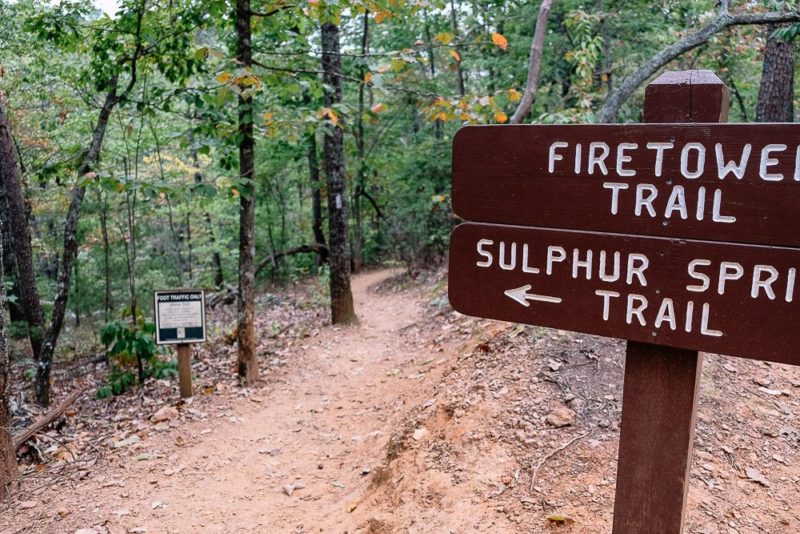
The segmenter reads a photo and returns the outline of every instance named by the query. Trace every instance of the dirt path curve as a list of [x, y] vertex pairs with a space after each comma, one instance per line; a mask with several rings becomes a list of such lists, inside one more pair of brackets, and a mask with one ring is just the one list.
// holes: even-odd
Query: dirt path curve
[[408, 380], [421, 359], [431, 355], [408, 349], [397, 330], [418, 320], [420, 300], [406, 293], [376, 293], [369, 288], [395, 274], [384, 270], [356, 276], [352, 283], [360, 325], [346, 328], [327, 327], [292, 354], [287, 372], [280, 381], [271, 380], [247, 400], [233, 396], [228, 406], [208, 405], [209, 421], [182, 424], [169, 434], [148, 436], [147, 452], [160, 455], [160, 460], [144, 462], [129, 458], [121, 463], [119, 472], [108, 472], [105, 481], [119, 481], [119, 487], [78, 487], [69, 500], [88, 504], [87, 509], [70, 515], [73, 520], [81, 517], [87, 527], [105, 519], [107, 528], [116, 527], [142, 532], [344, 532], [354, 526], [355, 514], [348, 513], [360, 500], [371, 479], [368, 472], [382, 461], [388, 439], [406, 407], [424, 398], [437, 373]]

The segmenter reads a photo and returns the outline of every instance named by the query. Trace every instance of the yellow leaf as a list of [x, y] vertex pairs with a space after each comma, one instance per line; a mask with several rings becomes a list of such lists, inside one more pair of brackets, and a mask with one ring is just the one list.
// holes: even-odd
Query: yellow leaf
[[372, 81], [373, 75], [371, 72], [367, 72], [364, 76], [364, 81], [365, 83], [369, 83]]
[[233, 196], [239, 196], [240, 193], [239, 192], [235, 187], [231, 187], [231, 189], [230, 190]]
[[375, 20], [377, 24], [379, 24], [392, 15], [389, 11], [381, 10], [375, 16]]
[[449, 53], [457, 62], [460, 62], [461, 61], [461, 57], [459, 53], [456, 51], [451, 49], [450, 48]]
[[439, 111], [436, 116], [435, 119], [442, 120], [440, 121], [445, 121], [447, 120], [447, 116], [445, 112], [443, 111]]
[[506, 38], [502, 34], [496, 33], [492, 33], [491, 36], [492, 42], [499, 47], [504, 50], [506, 50], [508, 46], [508, 42]]
[[232, 77], [232, 75], [228, 72], [224, 72], [220, 74], [216, 77], [216, 78], [218, 82], [224, 84], [228, 82]]
[[514, 89], [509, 89], [508, 92], [508, 97], [511, 102], [517, 102], [522, 98], [522, 94], [518, 91]]
[[434, 40], [438, 41], [443, 44], [447, 45], [448, 44], [452, 41], [453, 36], [452, 34], [447, 32], [437, 34], [434, 38]]
[[496, 111], [494, 115], [496, 122], [500, 123], [504, 123], [508, 121], [508, 117], [504, 112], [500, 111]]

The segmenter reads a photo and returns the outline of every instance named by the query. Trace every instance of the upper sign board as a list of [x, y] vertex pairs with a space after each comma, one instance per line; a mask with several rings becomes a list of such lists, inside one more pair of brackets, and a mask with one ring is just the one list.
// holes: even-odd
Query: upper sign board
[[636, 124], [632, 125], [506, 126], [466, 126], [454, 138], [452, 200], [455, 213], [469, 221], [769, 245], [800, 246], [800, 233], [796, 229], [800, 209], [800, 124]]
[[466, 223], [457, 227], [451, 235], [448, 285], [451, 305], [460, 312], [471, 315], [671, 346], [800, 365], [800, 356], [796, 349], [798, 314], [800, 253], [797, 249], [576, 231]]
[[206, 342], [205, 306], [203, 290], [185, 289], [174, 290], [156, 291], [154, 304], [156, 324], [156, 338], [157, 344], [180, 344]]

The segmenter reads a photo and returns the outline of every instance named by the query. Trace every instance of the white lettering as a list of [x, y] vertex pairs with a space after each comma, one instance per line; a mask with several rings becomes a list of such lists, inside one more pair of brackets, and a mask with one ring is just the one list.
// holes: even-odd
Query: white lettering
[[[599, 167], [603, 175], [607, 175], [608, 171], [605, 162], [610, 150], [608, 145], [603, 142], [592, 142], [589, 146], [589, 152], [587, 166], [587, 171], [590, 175], [594, 174], [594, 170], [595, 166]], [[598, 148], [602, 153], [598, 156], [596, 153]]]
[[743, 276], [744, 272], [742, 265], [736, 262], [730, 262], [724, 261], [720, 263], [717, 291], [719, 295], [724, 295], [726, 282], [729, 281], [734, 281], [739, 279]]
[[611, 208], [611, 214], [616, 215], [618, 212], [618, 201], [619, 191], [628, 189], [629, 185], [625, 183], [607, 182], [603, 182], [603, 189], [612, 189]]
[[775, 158], [771, 158], [770, 155], [773, 152], [783, 151], [787, 149], [787, 145], [783, 144], [768, 144], [762, 148], [760, 165], [759, 170], [759, 175], [763, 181], [782, 181], [784, 177], [782, 173], [769, 173], [767, 168], [778, 164], [780, 162]]
[[619, 292], [612, 291], [600, 290], [596, 290], [595, 294], [603, 297], [603, 320], [608, 322], [610, 311], [610, 300], [612, 297], [615, 298], [620, 296]]
[[702, 308], [701, 323], [701, 334], [704, 335], [714, 337], [722, 337], [723, 333], [718, 330], [709, 329], [708, 326], [710, 307], [709, 303], [704, 303]]
[[[683, 148], [681, 154], [681, 174], [688, 179], [695, 179], [703, 174], [705, 162], [705, 155], [706, 151], [704, 146], [700, 143], [693, 142], [691, 143], [687, 143]], [[697, 152], [697, 165], [694, 171], [689, 171], [688, 167], [689, 157], [689, 152], [693, 150]]]
[[580, 250], [576, 247], [573, 251], [572, 268], [572, 277], [577, 280], [578, 276], [578, 272], [581, 268], [585, 269], [585, 279], [590, 281], [592, 274], [592, 257], [593, 255], [592, 250], [586, 250], [586, 260], [580, 260]]
[[714, 193], [713, 201], [712, 214], [712, 219], [714, 222], [727, 223], [733, 223], [737, 220], [735, 216], [725, 215], [720, 215], [722, 200], [722, 190], [716, 189]]
[[562, 142], [558, 141], [551, 144], [549, 148], [548, 167], [548, 173], [553, 174], [554, 172], [555, 162], [563, 160], [563, 156], [556, 153], [556, 150], [560, 148], [566, 148], [569, 144], [566, 142]]
[[548, 246], [546, 258], [546, 274], [551, 275], [553, 271], [553, 264], [558, 262], [562, 262], [567, 258], [565, 249], [559, 246]]
[[493, 244], [493, 240], [482, 239], [477, 242], [477, 250], [478, 254], [487, 259], [483, 261], [479, 261], [475, 264], [479, 267], [490, 267], [493, 261], [493, 257], [491, 253], [483, 249], [484, 246], [489, 246]]
[[662, 173], [663, 165], [664, 151], [668, 149], [672, 149], [674, 146], [674, 144], [670, 142], [651, 142], [646, 145], [647, 149], [656, 150], [656, 156], [654, 169], [656, 177], [660, 177]]
[[[775, 300], [775, 294], [772, 288], [772, 284], [778, 279], [778, 270], [772, 266], [766, 265], [756, 265], [754, 268], [751, 289], [751, 297], [755, 299], [758, 297], [760, 289], [764, 289], [765, 293], [770, 300]], [[763, 273], [769, 273], [768, 279], [761, 280], [761, 279]]]
[[655, 328], [659, 328], [664, 321], [668, 322], [671, 330], [675, 331], [677, 327], [674, 306], [672, 299], [668, 298], [663, 299], [654, 323]]
[[[710, 277], [702, 273], [696, 271], [697, 266], [711, 266], [711, 260], [701, 259], [696, 259], [689, 262], [688, 267], [688, 273], [691, 278], [702, 282], [702, 285], [687, 285], [685, 290], [693, 292], [705, 292], [710, 286]], [[688, 333], [691, 330], [687, 330]]]
[[[646, 208], [651, 217], [656, 217], [656, 212], [652, 205], [653, 200], [658, 196], [658, 192], [656, 186], [651, 184], [638, 184], [636, 188], [636, 200], [634, 212], [636, 216], [641, 216], [642, 210], [642, 206]], [[644, 193], [646, 191], [650, 193], [646, 197]]]
[[[628, 294], [626, 314], [626, 324], [632, 324], [632, 319], [634, 315], [636, 316], [638, 321], [642, 326], [646, 326], [646, 323], [644, 319], [643, 312], [648, 307], [648, 301], [644, 296], [635, 294]], [[638, 301], [638, 306], [634, 306], [634, 301]]]
[[724, 179], [731, 171], [737, 179], [741, 180], [744, 175], [746, 166], [750, 156], [752, 147], [749, 143], [744, 146], [740, 160], [738, 164], [733, 160], [726, 162], [722, 151], [723, 147], [719, 142], [715, 146], [718, 174], [719, 179]]
[[506, 242], [501, 241], [499, 247], [499, 265], [501, 269], [506, 270], [513, 270], [516, 265], [516, 243], [511, 244], [510, 258], [510, 262], [506, 262], [505, 259]]
[[667, 203], [667, 207], [665, 211], [665, 217], [669, 219], [674, 211], [678, 211], [682, 219], [687, 219], [688, 215], [684, 188], [678, 185], [674, 187]]
[[[644, 272], [649, 266], [649, 260], [646, 255], [637, 253], [628, 254], [627, 268], [626, 283], [630, 286], [633, 282], [633, 277], [636, 276], [639, 280], [641, 286], [646, 287], [647, 283]], [[638, 266], [634, 265], [639, 262]]]
[[541, 271], [538, 268], [530, 267], [528, 262], [529, 254], [529, 245], [524, 243], [523, 248], [522, 271], [525, 273], [533, 274], [537, 274]]
[[605, 282], [616, 282], [620, 277], [620, 262], [621, 254], [617, 251], [613, 253], [613, 272], [610, 276], [606, 271], [607, 255], [606, 251], [601, 251], [599, 255], [600, 256], [599, 275], [600, 279]]
[[636, 171], [632, 169], [624, 169], [623, 164], [631, 162], [632, 158], [631, 156], [625, 156], [625, 150], [634, 150], [638, 148], [638, 143], [620, 143], [617, 148], [616, 169], [617, 176], [636, 176]]

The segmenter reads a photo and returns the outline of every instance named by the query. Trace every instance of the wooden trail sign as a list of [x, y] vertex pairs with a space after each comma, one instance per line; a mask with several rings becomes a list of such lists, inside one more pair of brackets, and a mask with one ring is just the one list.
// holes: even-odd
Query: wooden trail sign
[[454, 211], [465, 220], [495, 223], [771, 245], [800, 246], [800, 233], [794, 229], [800, 214], [800, 124], [667, 124], [633, 124], [627, 125], [511, 126], [470, 126], [460, 129], [454, 140], [453, 183], [452, 194]]
[[459, 226], [451, 236], [450, 302], [458, 311], [472, 315], [715, 353], [732, 354], [776, 362], [800, 364], [800, 357], [795, 350], [797, 313], [796, 299], [800, 299], [797, 273], [800, 268], [800, 249], [766, 247], [613, 234], [468, 223]]
[[177, 354], [179, 373], [179, 390], [182, 398], [187, 398], [192, 396], [190, 343], [201, 343], [206, 341], [205, 299], [203, 290], [189, 289], [170, 290], [156, 291], [154, 295], [154, 308], [156, 328], [156, 341], [158, 345], [171, 344], [177, 345]]
[[453, 142], [453, 206], [457, 214], [470, 221], [454, 230], [450, 244], [449, 297], [454, 309], [470, 315], [560, 328], [628, 339], [613, 530], [615, 534], [674, 533], [682, 532], [698, 388], [703, 350], [800, 365], [793, 350], [798, 312], [795, 295], [800, 258], [800, 234], [793, 230], [800, 211], [800, 127], [786, 124], [722, 125], [727, 120], [728, 90], [709, 70], [666, 73], [646, 87], [644, 122], [668, 124], [573, 126], [494, 126], [462, 128]]

